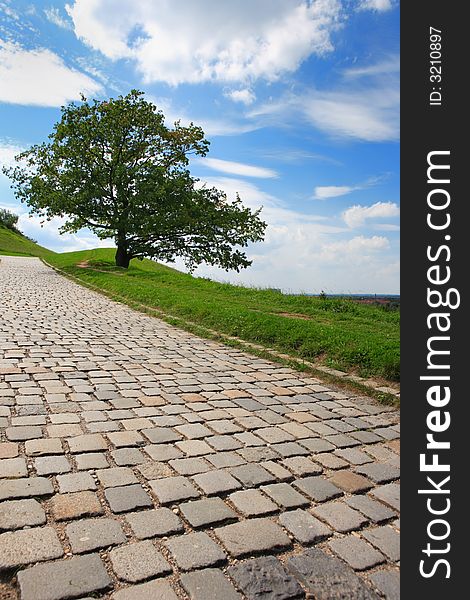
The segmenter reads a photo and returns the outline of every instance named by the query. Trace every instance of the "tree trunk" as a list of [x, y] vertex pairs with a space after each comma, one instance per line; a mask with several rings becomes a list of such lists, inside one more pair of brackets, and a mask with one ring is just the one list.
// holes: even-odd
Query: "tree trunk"
[[131, 257], [128, 252], [127, 248], [127, 244], [125, 243], [118, 242], [117, 249], [115, 256], [115, 260], [116, 266], [122, 267], [124, 268], [128, 268], [130, 263]]

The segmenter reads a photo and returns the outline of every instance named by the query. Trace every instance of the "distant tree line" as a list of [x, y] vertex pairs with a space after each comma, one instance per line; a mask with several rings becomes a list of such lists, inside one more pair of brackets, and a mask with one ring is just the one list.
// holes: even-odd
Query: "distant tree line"
[[18, 221], [18, 215], [15, 214], [6, 209], [0, 209], [0, 224], [7, 228], [12, 230], [18, 232], [18, 230], [16, 226]]

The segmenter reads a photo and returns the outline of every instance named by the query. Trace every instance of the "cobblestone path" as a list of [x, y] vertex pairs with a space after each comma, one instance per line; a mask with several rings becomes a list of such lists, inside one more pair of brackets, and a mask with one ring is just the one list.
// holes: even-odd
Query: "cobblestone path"
[[397, 412], [363, 397], [355, 397], [302, 374], [190, 334], [111, 301], [56, 274], [37, 259], [0, 256], [0, 599], [49, 600], [68, 598], [109, 598], [115, 600], [217, 600], [314, 598], [318, 600], [398, 598], [399, 532], [399, 429]]

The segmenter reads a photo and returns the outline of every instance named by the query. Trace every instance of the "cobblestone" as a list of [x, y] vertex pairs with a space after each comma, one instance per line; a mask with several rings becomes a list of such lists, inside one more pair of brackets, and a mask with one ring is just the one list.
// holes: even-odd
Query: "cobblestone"
[[319, 476], [313, 476], [311, 477], [307, 477], [293, 482], [293, 486], [297, 488], [301, 492], [317, 502], [322, 502], [339, 496], [343, 493], [340, 489], [324, 478]]
[[228, 498], [235, 507], [237, 511], [248, 517], [269, 514], [278, 511], [278, 506], [260, 492], [260, 491], [253, 489], [234, 492]]
[[54, 517], [57, 521], [61, 521], [74, 519], [86, 516], [96, 516], [104, 513], [104, 511], [96, 494], [90, 491], [84, 491], [80, 492], [55, 495], [51, 500], [51, 510]]
[[196, 475], [192, 477], [193, 481], [209, 496], [224, 493], [228, 493], [241, 487], [241, 484], [227, 472], [223, 470], [216, 470]]
[[109, 466], [106, 457], [104, 453], [87, 453], [85, 454], [80, 454], [74, 456], [75, 460], [78, 470], [88, 470], [103, 469]]
[[385, 570], [374, 572], [370, 577], [370, 579], [374, 585], [384, 596], [388, 600], [400, 600], [400, 575], [399, 571]]
[[136, 466], [136, 470], [147, 480], [162, 478], [168, 477], [173, 475], [173, 470], [166, 463], [160, 462], [150, 461]]
[[138, 480], [132, 470], [127, 467], [114, 467], [116, 468], [101, 469], [95, 472], [101, 484], [104, 488], [122, 486], [134, 484], [138, 483]]
[[269, 460], [268, 461], [262, 462], [261, 465], [263, 467], [267, 470], [274, 476], [277, 481], [284, 482], [292, 480], [294, 477], [292, 473], [282, 465], [273, 461]]
[[295, 510], [282, 513], [279, 518], [279, 523], [284, 527], [301, 543], [306, 544], [315, 543], [329, 536], [333, 533], [331, 529], [308, 512], [304, 510]]
[[241, 557], [255, 552], [279, 550], [291, 546], [291, 541], [281, 528], [272, 521], [266, 518], [255, 518], [249, 520], [236, 523], [215, 529], [215, 534], [231, 555], [235, 557]]
[[367, 496], [358, 495], [346, 499], [345, 501], [348, 505], [364, 514], [370, 521], [377, 523], [393, 518], [397, 514], [385, 505]]
[[184, 503], [179, 506], [180, 511], [184, 518], [195, 528], [205, 527], [236, 519], [237, 517], [236, 513], [226, 505], [222, 499], [218, 498], [208, 498]]
[[96, 490], [96, 484], [90, 474], [85, 472], [78, 473], [74, 473], [56, 476], [60, 492], [65, 493], [87, 490]]
[[380, 526], [363, 532], [363, 536], [391, 560], [396, 562], [400, 560], [400, 536], [391, 526]]
[[348, 466], [348, 464], [346, 461], [332, 453], [324, 453], [322, 454], [314, 455], [313, 460], [318, 463], [323, 467], [327, 469], [333, 469], [331, 470], [341, 469]]
[[373, 483], [364, 477], [346, 470], [342, 470], [333, 474], [329, 479], [329, 481], [346, 492], [355, 494], [366, 491], [373, 487]]
[[200, 497], [199, 493], [192, 483], [186, 478], [182, 476], [178, 476], [151, 481], [149, 483], [156, 496], [161, 504], [170, 504], [178, 501]]
[[162, 444], [170, 442], [178, 441], [182, 439], [182, 435], [169, 428], [159, 427], [151, 429], [144, 429], [142, 432], [148, 440], [152, 443], [158, 444]]
[[114, 513], [119, 513], [131, 511], [138, 508], [153, 507], [152, 499], [139, 484], [124, 486], [112, 487], [105, 490], [105, 497], [111, 509]]
[[125, 517], [131, 528], [135, 536], [139, 539], [144, 539], [156, 537], [162, 537], [183, 531], [183, 524], [177, 515], [167, 508], [158, 508], [158, 509], [142, 511], [134, 513], [127, 513]]
[[334, 451], [336, 455], [343, 458], [347, 461], [354, 465], [361, 465], [370, 462], [372, 462], [372, 458], [362, 451], [355, 448], [348, 448], [346, 449], [338, 449]]
[[144, 463], [146, 459], [143, 454], [139, 449], [133, 448], [121, 448], [116, 450], [115, 450], [110, 453], [113, 459], [118, 466], [132, 466]]
[[[13, 441], [22, 441], [39, 438], [43, 435], [41, 426], [17, 426], [15, 427], [6, 427], [5, 434], [8, 440]], [[18, 403], [18, 397], [17, 400]]]
[[301, 581], [316, 600], [348, 599], [361, 600], [378, 600], [379, 596], [374, 592], [355, 574], [353, 570], [339, 559], [328, 556], [321, 549], [313, 548], [308, 550], [303, 554], [289, 558], [287, 562], [287, 568]]
[[181, 475], [192, 475], [205, 472], [211, 469], [211, 465], [202, 459], [196, 458], [188, 458], [186, 459], [176, 459], [169, 461], [170, 466]]
[[131, 446], [142, 445], [144, 444], [144, 439], [140, 433], [136, 431], [120, 431], [116, 432], [107, 433], [107, 437], [114, 446], [116, 448]]
[[18, 575], [18, 580], [22, 600], [61, 600], [65, 598], [73, 598], [108, 588], [112, 582], [101, 559], [98, 554], [89, 554], [91, 555], [74, 557], [69, 560], [37, 565], [22, 571]]
[[95, 452], [98, 450], [107, 450], [106, 442], [102, 435], [98, 433], [91, 433], [83, 435], [78, 435], [74, 437], [66, 439], [68, 444], [71, 452], [75, 453], [88, 452]]
[[7, 569], [14, 568], [31, 563], [48, 560], [61, 557], [63, 554], [63, 550], [56, 533], [52, 527], [43, 527], [10, 532], [0, 534], [0, 571]]
[[18, 448], [18, 444], [13, 442], [0, 442], [0, 459], [11, 458], [17, 457], [19, 452]]
[[167, 581], [157, 581], [148, 582], [123, 589], [116, 592], [111, 596], [111, 600], [178, 600], [178, 597], [173, 590]]
[[376, 483], [387, 483], [400, 477], [400, 469], [393, 465], [385, 463], [371, 463], [356, 467], [356, 471], [361, 474], [364, 475]]
[[24, 498], [49, 495], [54, 492], [52, 484], [47, 478], [41, 477], [30, 477], [26, 478], [4, 481], [3, 480], [0, 486], [0, 501], [3, 500], [17, 498]]
[[261, 486], [261, 490], [273, 500], [281, 507], [286, 509], [303, 507], [311, 503], [301, 494], [288, 484], [282, 482], [265, 486]]
[[328, 452], [335, 449], [334, 445], [325, 439], [319, 438], [310, 438], [308, 439], [303, 439], [299, 441], [300, 444], [312, 452], [312, 454], [320, 453], [324, 452]]
[[246, 463], [244, 459], [237, 453], [228, 451], [229, 452], [220, 452], [217, 454], [210, 455], [206, 457], [209, 462], [216, 468], [225, 468], [238, 466]]
[[312, 509], [313, 514], [325, 521], [334, 529], [339, 532], [344, 533], [361, 528], [363, 526], [367, 523], [367, 519], [362, 515], [342, 502], [333, 502], [329, 503], [323, 504]]
[[400, 487], [397, 483], [393, 483], [382, 486], [374, 488], [371, 492], [372, 495], [392, 508], [398, 511], [400, 510]]
[[220, 569], [208, 568], [202, 570], [190, 573], [186, 573], [181, 576], [181, 584], [189, 596], [190, 600], [242, 600], [242, 597], [236, 590]]
[[46, 456], [36, 458], [34, 462], [37, 474], [40, 475], [45, 475], [62, 473], [66, 473], [71, 471], [71, 466], [68, 460], [65, 456]]
[[296, 457], [286, 458], [281, 463], [296, 475], [301, 477], [311, 475], [317, 475], [322, 472], [322, 468], [317, 464], [308, 458], [304, 456], [294, 456]]
[[86, 519], [71, 523], [66, 528], [66, 532], [71, 544], [73, 553], [81, 553], [122, 543], [126, 541], [126, 537], [118, 521], [108, 518], [102, 518], [100, 519]]
[[207, 455], [215, 451], [204, 441], [195, 439], [196, 440], [184, 440], [175, 444], [185, 455], [190, 457]]
[[7, 501], [0, 504], [0, 531], [18, 529], [28, 526], [43, 525], [46, 521], [46, 514], [40, 503], [33, 499], [24, 499], [26, 500]]
[[152, 577], [165, 575], [172, 572], [171, 567], [151, 541], [142, 541], [122, 547], [111, 550], [109, 557], [114, 571], [119, 579], [130, 582], [138, 582]]
[[367, 542], [353, 535], [350, 535], [344, 538], [334, 539], [328, 543], [331, 550], [351, 566], [354, 570], [363, 570], [371, 568], [385, 561], [384, 556], [376, 550]]
[[17, 478], [26, 477], [28, 473], [25, 459], [21, 457], [15, 458], [8, 458], [0, 460], [0, 478]]
[[206, 533], [198, 532], [173, 538], [164, 544], [171, 553], [179, 568], [185, 571], [205, 567], [216, 565], [226, 560], [226, 555], [221, 549]]
[[230, 469], [230, 473], [235, 477], [246, 487], [255, 487], [264, 484], [270, 483], [275, 481], [275, 476], [259, 464], [248, 464], [235, 467]]
[[263, 557], [246, 561], [229, 568], [228, 573], [242, 592], [251, 600], [290, 600], [304, 597], [304, 593], [301, 587], [294, 577], [288, 573], [280, 561], [274, 557]]
[[[285, 584], [289, 576], [300, 581], [306, 594], [324, 600], [334, 590], [351, 600], [376, 598], [375, 589], [390, 597], [398, 571], [399, 483], [399, 414], [363, 397], [357, 398], [290, 369], [190, 334], [77, 285], [33, 258], [1, 257], [0, 287], [8, 290], [0, 324], [0, 461], [0, 534], [20, 534], [21, 553], [28, 547], [26, 537], [48, 529], [62, 540], [66, 558], [46, 559], [12, 577], [17, 567], [8, 570], [2, 579], [12, 594], [31, 600], [101, 595], [114, 600], [175, 600], [186, 595], [192, 600], [251, 598], [279, 600], [297, 595]], [[257, 555], [286, 550], [281, 560], [254, 558], [259, 572], [245, 573], [247, 582], [259, 576], [259, 587], [236, 590], [225, 570], [213, 568], [213, 560], [243, 568]], [[205, 570], [186, 573], [163, 545], [181, 539], [180, 558], [188, 553], [188, 568]], [[155, 557], [160, 551], [177, 572], [164, 580], [168, 568], [144, 567], [145, 555]], [[205, 552], [193, 547], [191, 540], [204, 540], [217, 555], [206, 568], [198, 565]], [[336, 553], [340, 558], [302, 551], [301, 546], [319, 543], [329, 555]], [[380, 570], [371, 574], [360, 570], [376, 561], [381, 556]], [[358, 569], [360, 579], [346, 562]], [[115, 556], [115, 574], [110, 575]]]

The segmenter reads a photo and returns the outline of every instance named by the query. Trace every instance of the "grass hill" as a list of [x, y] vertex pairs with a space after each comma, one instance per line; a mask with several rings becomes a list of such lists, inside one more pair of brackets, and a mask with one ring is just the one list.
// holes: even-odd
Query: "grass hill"
[[365, 377], [370, 377], [399, 382], [400, 364], [399, 340], [400, 310], [389, 311], [387, 307], [363, 304], [347, 298], [323, 298], [299, 295], [287, 295], [275, 290], [251, 288], [211, 281], [205, 278], [194, 277], [150, 260], [132, 260], [128, 270], [114, 266], [114, 248], [104, 248], [59, 254], [42, 247], [14, 231], [0, 227], [0, 254], [9, 254], [39, 257], [68, 274], [99, 288], [119, 300], [161, 310], [183, 322], [175, 323], [184, 327], [187, 322], [288, 354], [293, 357], [323, 364]]
[[32, 256], [47, 257], [55, 254], [54, 252], [39, 245], [18, 232], [0, 225], [0, 255], [9, 255]]
[[114, 266], [114, 249], [108, 248], [52, 255], [48, 262], [126, 302], [133, 302], [159, 309], [171, 315], [246, 341], [275, 349], [294, 357], [312, 361], [320, 360], [323, 364], [363, 376], [383, 378], [390, 381], [399, 381], [399, 332], [400, 314], [398, 310], [391, 311], [382, 306], [363, 304], [347, 298], [323, 298], [300, 295], [287, 295], [275, 290], [252, 288], [216, 282], [192, 276], [148, 260], [133, 260], [128, 270]]

